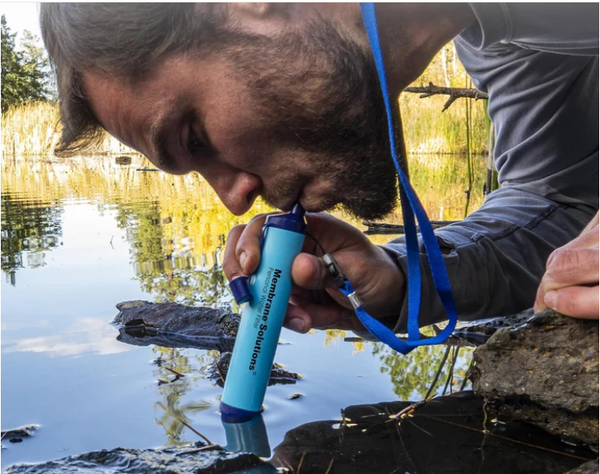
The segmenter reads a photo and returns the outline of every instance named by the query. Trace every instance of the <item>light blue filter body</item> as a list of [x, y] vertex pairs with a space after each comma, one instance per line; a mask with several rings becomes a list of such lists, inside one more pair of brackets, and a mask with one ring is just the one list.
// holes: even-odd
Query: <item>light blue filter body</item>
[[221, 401], [227, 407], [221, 406], [221, 411], [232, 408], [253, 412], [261, 411], [275, 353], [292, 287], [291, 269], [293, 261], [302, 249], [304, 234], [270, 225], [264, 230], [261, 261], [257, 270], [249, 281], [252, 300], [244, 305], [240, 323]]

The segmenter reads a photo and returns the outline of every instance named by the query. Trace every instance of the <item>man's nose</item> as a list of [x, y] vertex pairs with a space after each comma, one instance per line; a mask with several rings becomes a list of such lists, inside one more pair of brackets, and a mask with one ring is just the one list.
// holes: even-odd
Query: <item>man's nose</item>
[[227, 165], [223, 165], [209, 170], [205, 170], [201, 173], [218, 195], [225, 206], [235, 215], [241, 215], [247, 212], [251, 207], [258, 194], [262, 184], [261, 179], [257, 176], [251, 173]]

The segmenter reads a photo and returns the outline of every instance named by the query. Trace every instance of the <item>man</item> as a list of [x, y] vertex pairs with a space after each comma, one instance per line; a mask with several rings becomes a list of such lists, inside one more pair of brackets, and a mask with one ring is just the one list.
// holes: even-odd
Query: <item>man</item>
[[[340, 205], [361, 218], [378, 218], [388, 213], [396, 203], [396, 177], [389, 153], [381, 94], [358, 4], [42, 4], [42, 35], [56, 67], [64, 133], [59, 153], [76, 153], [95, 141], [102, 128], [144, 155], [168, 173], [200, 172], [233, 214], [245, 214], [259, 194], [273, 206], [287, 211], [296, 200], [312, 213]], [[376, 10], [390, 93], [393, 98], [422, 73], [436, 53], [453, 37], [462, 62], [478, 88], [490, 93], [489, 112], [497, 131], [496, 161], [502, 188], [491, 194], [479, 210], [460, 223], [437, 232], [462, 320], [514, 313], [534, 304], [537, 310], [549, 306], [575, 317], [598, 318], [598, 6], [590, 4], [378, 4]], [[406, 257], [402, 240], [383, 247], [373, 246], [360, 231], [323, 213], [308, 215], [309, 230], [336, 259], [371, 314], [400, 332], [406, 327]], [[347, 301], [332, 285], [310, 239], [293, 264], [294, 293], [286, 316], [286, 325], [299, 332], [328, 327], [361, 329]], [[227, 278], [251, 274], [258, 266], [261, 216], [230, 231], [224, 266]], [[446, 317], [423, 259], [424, 284], [420, 324], [442, 321]]]

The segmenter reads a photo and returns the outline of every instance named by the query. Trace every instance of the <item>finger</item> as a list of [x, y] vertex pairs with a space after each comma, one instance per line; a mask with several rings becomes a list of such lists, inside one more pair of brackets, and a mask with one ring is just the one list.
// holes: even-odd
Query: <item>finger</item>
[[583, 248], [583, 249], [561, 248], [551, 254], [547, 264], [547, 270], [541, 281], [543, 295], [549, 291], [566, 287], [593, 284], [598, 284], [598, 275], [599, 256], [598, 249]]
[[566, 244], [562, 247], [556, 250], [567, 249], [575, 250], [582, 249], [594, 249], [598, 250], [599, 244], [599, 231], [597, 225], [596, 227], [583, 231], [580, 235]]
[[237, 240], [235, 247], [235, 254], [241, 268], [242, 268], [245, 275], [249, 275], [255, 272], [260, 261], [260, 244], [263, 226], [266, 219], [267, 214], [262, 214], [254, 217], [245, 227], [243, 231]]
[[544, 302], [544, 295], [543, 288], [542, 284], [540, 284], [537, 289], [535, 301], [533, 307], [535, 313], [537, 313], [546, 309], [547, 307]]
[[352, 310], [348, 310], [333, 302], [325, 304], [316, 304], [311, 301], [305, 300], [296, 296], [294, 299], [294, 305], [310, 318], [311, 327], [317, 329], [343, 329], [347, 330], [360, 329], [364, 328]]
[[594, 227], [598, 227], [599, 223], [599, 212], [597, 212], [593, 219], [588, 223], [584, 229], [584, 232], [592, 230]]
[[547, 306], [562, 314], [578, 318], [595, 319], [599, 319], [599, 288], [597, 285], [592, 287], [575, 286], [548, 292], [544, 297], [544, 301]]
[[[364, 245], [365, 242], [369, 242], [368, 237], [351, 225], [328, 214], [322, 213], [306, 213], [307, 230], [311, 235], [328, 253], [333, 253], [341, 249], [346, 249], [358, 245]], [[305, 239], [303, 252], [314, 253], [322, 254], [320, 248], [311, 237]]]
[[306, 333], [311, 329], [312, 325], [312, 320], [309, 314], [305, 311], [299, 307], [293, 304], [288, 304], [283, 326], [296, 332], [302, 333]]
[[310, 290], [322, 289], [332, 286], [333, 281], [328, 274], [323, 263], [322, 259], [306, 253], [300, 253], [295, 259], [292, 266], [292, 277], [295, 284], [302, 288]]
[[239, 225], [232, 228], [227, 237], [227, 243], [224, 254], [223, 266], [223, 270], [228, 280], [230, 281], [237, 277], [246, 275], [243, 270], [236, 254], [236, 245], [245, 228], [245, 225]]

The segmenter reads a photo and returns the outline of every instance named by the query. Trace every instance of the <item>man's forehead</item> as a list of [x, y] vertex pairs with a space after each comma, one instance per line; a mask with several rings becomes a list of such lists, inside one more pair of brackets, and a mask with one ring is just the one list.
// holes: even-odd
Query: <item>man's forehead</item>
[[83, 77], [84, 90], [91, 109], [101, 126], [109, 133], [125, 143], [143, 153], [148, 151], [148, 143], [139, 143], [143, 130], [154, 130], [165, 114], [165, 107], [168, 101], [169, 91], [164, 89], [160, 94], [148, 83], [135, 84], [119, 77], [93, 72], [84, 72]]

